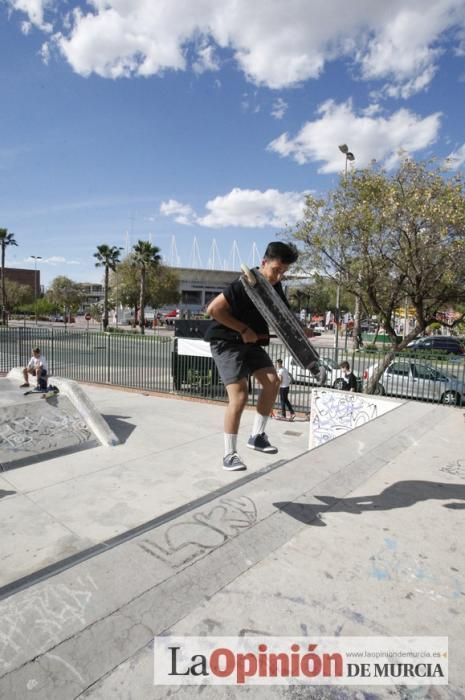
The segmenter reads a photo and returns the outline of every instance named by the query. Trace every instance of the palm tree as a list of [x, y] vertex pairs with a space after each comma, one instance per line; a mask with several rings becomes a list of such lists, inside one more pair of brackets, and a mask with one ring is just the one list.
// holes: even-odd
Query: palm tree
[[134, 255], [134, 263], [140, 272], [140, 311], [139, 322], [141, 333], [144, 334], [145, 330], [145, 312], [144, 312], [146, 301], [146, 274], [148, 269], [156, 267], [160, 264], [161, 260], [160, 249], [152, 244], [148, 241], [139, 240], [133, 247]]
[[97, 252], [93, 254], [97, 260], [96, 267], [104, 267], [105, 274], [104, 281], [104, 305], [103, 326], [103, 330], [106, 331], [108, 326], [108, 302], [109, 280], [109, 270], [115, 271], [117, 265], [120, 261], [120, 254], [121, 248], [114, 246], [110, 246], [106, 244], [103, 244], [97, 247]]
[[1, 263], [1, 292], [2, 296], [1, 319], [4, 326], [6, 323], [6, 297], [5, 274], [5, 259], [6, 247], [10, 245], [17, 245], [13, 233], [8, 233], [8, 229], [4, 228], [0, 228]]

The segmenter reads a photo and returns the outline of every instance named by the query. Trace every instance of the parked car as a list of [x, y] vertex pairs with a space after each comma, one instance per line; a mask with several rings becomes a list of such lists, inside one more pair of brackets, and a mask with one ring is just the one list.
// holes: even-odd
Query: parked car
[[[301, 368], [290, 354], [283, 358], [283, 365], [291, 374], [295, 383], [300, 383], [304, 384], [317, 385], [316, 379], [310, 370]], [[323, 366], [326, 372], [326, 379], [325, 386], [331, 387], [337, 389], [343, 389], [343, 371], [331, 358], [320, 358], [320, 365]], [[362, 392], [363, 384], [362, 380], [357, 378], [358, 384], [358, 390]]]
[[180, 313], [179, 309], [174, 309], [163, 315], [162, 319], [165, 324], [167, 325], [174, 326], [174, 323], [176, 319], [180, 317]]
[[439, 352], [461, 355], [465, 354], [465, 347], [459, 338], [452, 336], [429, 336], [416, 339], [407, 345], [408, 351], [441, 351]]
[[[389, 365], [381, 376], [378, 385], [378, 393], [382, 395], [390, 395], [408, 398], [415, 398], [433, 400], [449, 405], [459, 405], [465, 402], [465, 383], [453, 375], [437, 369], [428, 364], [413, 360], [395, 359]], [[368, 382], [373, 376], [380, 364], [375, 362], [364, 371], [363, 378], [364, 382]]]

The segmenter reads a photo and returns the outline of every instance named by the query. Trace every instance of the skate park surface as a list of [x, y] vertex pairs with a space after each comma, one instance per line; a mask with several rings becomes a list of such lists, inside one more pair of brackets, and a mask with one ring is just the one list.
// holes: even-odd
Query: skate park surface
[[[221, 469], [224, 406], [93, 386], [82, 387], [121, 444], [101, 445], [0, 472], [0, 514], [3, 525], [0, 555], [0, 698], [102, 699], [177, 698], [371, 698], [465, 698], [465, 599], [463, 539], [465, 531], [465, 424], [462, 410], [417, 402], [404, 402], [393, 411], [308, 452], [308, 422], [270, 421], [266, 429], [279, 454], [265, 455], [245, 448], [255, 411], [244, 411], [238, 448], [249, 470], [230, 474]], [[154, 687], [152, 637], [168, 633], [180, 636], [446, 636], [449, 640], [449, 682], [448, 686], [255, 687]]]

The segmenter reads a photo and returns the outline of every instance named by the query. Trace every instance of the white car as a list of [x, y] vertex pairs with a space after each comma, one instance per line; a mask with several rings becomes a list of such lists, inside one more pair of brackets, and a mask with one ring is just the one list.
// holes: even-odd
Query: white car
[[[465, 404], [465, 384], [456, 377], [434, 367], [428, 364], [409, 359], [398, 358], [391, 362], [380, 377], [377, 388], [380, 395], [384, 394], [410, 398], [432, 400], [439, 401], [444, 404], [453, 405]], [[376, 363], [366, 369], [363, 376], [364, 381], [368, 383], [380, 364]]]
[[[287, 355], [283, 360], [283, 365], [291, 374], [295, 383], [299, 383], [317, 385], [318, 383], [315, 377], [310, 370], [301, 368], [291, 355]], [[326, 371], [326, 380], [325, 385], [337, 389], [341, 389], [343, 384], [343, 378], [344, 374], [342, 369], [331, 359], [327, 358], [321, 358], [320, 363]]]

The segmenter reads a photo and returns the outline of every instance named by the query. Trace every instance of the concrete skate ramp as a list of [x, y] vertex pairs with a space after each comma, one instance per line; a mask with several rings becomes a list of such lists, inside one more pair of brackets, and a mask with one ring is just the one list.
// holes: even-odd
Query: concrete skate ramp
[[119, 441], [79, 385], [73, 381], [55, 377], [50, 381], [60, 390], [57, 396], [44, 400], [42, 394], [38, 392], [27, 395], [19, 387], [23, 380], [21, 370], [15, 367], [6, 378], [0, 378], [0, 469], [6, 470], [84, 449], [92, 448], [101, 445], [116, 445]]

